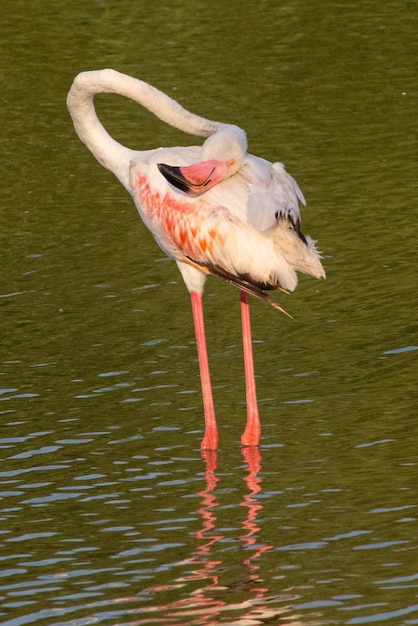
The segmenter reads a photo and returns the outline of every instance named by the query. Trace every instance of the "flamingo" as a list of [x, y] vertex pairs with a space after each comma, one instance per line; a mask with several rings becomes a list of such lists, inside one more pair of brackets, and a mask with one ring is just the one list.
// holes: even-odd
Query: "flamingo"
[[[248, 295], [254, 296], [282, 311], [281, 306], [267, 298], [266, 291], [277, 289], [293, 291], [297, 284], [297, 271], [319, 278], [326, 277], [313, 239], [301, 233], [299, 202], [306, 204], [303, 195], [296, 182], [286, 171], [282, 163], [273, 163], [248, 153], [246, 133], [238, 126], [209, 120], [189, 112], [177, 102], [148, 83], [111, 69], [82, 72], [76, 76], [67, 97], [67, 104], [77, 135], [101, 164], [112, 172], [132, 196], [141, 217], [164, 252], [176, 262], [190, 295], [196, 339], [202, 390], [205, 430], [201, 445], [202, 450], [218, 449], [218, 432], [210, 376], [203, 313], [202, 296], [207, 275], [213, 275], [240, 289], [247, 416], [246, 426], [240, 440], [243, 446], [259, 446], [261, 429], [256, 394]], [[134, 100], [167, 124], [189, 134], [206, 138], [202, 146], [172, 147], [140, 151], [131, 149], [119, 143], [105, 130], [95, 111], [94, 96], [100, 93], [114, 93]]]

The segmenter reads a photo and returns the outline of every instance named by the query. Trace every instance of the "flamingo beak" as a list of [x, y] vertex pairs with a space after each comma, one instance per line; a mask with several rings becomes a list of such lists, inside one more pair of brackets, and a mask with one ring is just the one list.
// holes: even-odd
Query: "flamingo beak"
[[196, 195], [201, 194], [228, 177], [230, 166], [228, 163], [214, 160], [210, 160], [188, 166], [172, 166], [158, 163], [157, 165], [160, 172], [171, 185], [189, 195]]

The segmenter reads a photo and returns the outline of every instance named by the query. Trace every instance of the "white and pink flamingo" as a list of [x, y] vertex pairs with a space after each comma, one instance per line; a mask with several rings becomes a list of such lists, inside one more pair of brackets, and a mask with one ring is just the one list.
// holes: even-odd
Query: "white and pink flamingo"
[[[165, 94], [147, 83], [111, 69], [83, 72], [76, 76], [67, 98], [67, 103], [77, 134], [100, 163], [114, 174], [132, 196], [142, 219], [166, 254], [175, 260], [190, 294], [196, 337], [204, 407], [205, 431], [200, 448], [212, 450], [218, 448], [218, 433], [210, 377], [203, 316], [202, 295], [207, 275], [212, 274], [240, 289], [246, 391], [247, 423], [240, 440], [243, 446], [259, 446], [261, 430], [257, 404], [248, 298], [248, 293], [282, 310], [280, 306], [269, 299], [265, 291], [277, 289], [292, 291], [297, 286], [297, 271], [319, 278], [326, 277], [314, 241], [300, 231], [299, 201], [305, 201], [297, 184], [280, 163], [273, 163], [248, 153], [246, 133], [237, 126], [209, 120], [191, 113]], [[173, 147], [139, 151], [123, 146], [109, 135], [99, 120], [94, 107], [94, 96], [100, 93], [114, 93], [134, 100], [169, 125], [191, 135], [208, 137], [202, 146]]]

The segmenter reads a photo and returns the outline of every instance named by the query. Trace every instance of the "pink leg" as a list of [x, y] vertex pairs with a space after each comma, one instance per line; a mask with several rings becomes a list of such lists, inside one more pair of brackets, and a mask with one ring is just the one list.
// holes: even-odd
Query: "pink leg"
[[202, 298], [202, 294], [195, 292], [190, 292], [195, 331], [198, 353], [202, 391], [204, 409], [205, 427], [205, 433], [201, 445], [202, 449], [216, 450], [218, 446], [218, 433], [211, 384], [206, 341], [203, 313]]
[[244, 358], [247, 410], [247, 420], [245, 430], [241, 438], [241, 442], [243, 446], [258, 446], [261, 434], [261, 429], [258, 411], [253, 357], [250, 315], [248, 299], [248, 294], [241, 291], [241, 307], [242, 329]]

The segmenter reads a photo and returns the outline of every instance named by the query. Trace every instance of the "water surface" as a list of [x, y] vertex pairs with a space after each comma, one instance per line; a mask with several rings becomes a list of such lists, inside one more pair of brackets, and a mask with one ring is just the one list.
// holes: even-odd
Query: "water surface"
[[[410, 2], [338, 2], [331, 8], [323, 0], [236, 6], [232, 3], [170, 2], [150, 10], [149, 3], [127, 1], [28, 3], [19, 0], [3, 9], [0, 43], [2, 145], [0, 235], [1, 284], [0, 404], [1, 488], [0, 616], [5, 625], [170, 624], [418, 624], [417, 513], [417, 285], [415, 257], [417, 41]], [[173, 262], [167, 261], [139, 220], [131, 200], [115, 178], [99, 166], [76, 137], [65, 106], [65, 96], [76, 72], [108, 66], [148, 80], [203, 116], [239, 124], [247, 130], [252, 153], [283, 162], [299, 182], [309, 202], [303, 213], [303, 230], [319, 240], [327, 272], [327, 282], [302, 277], [297, 292], [277, 298], [292, 316], [291, 320], [255, 301], [252, 308], [255, 359], [263, 434], [260, 450], [240, 450], [239, 441], [246, 415], [237, 292], [209, 279], [205, 299], [208, 339], [220, 433], [220, 450], [202, 456], [199, 449], [203, 426], [198, 367], [187, 292]], [[167, 127], [131, 103], [111, 96], [98, 99], [98, 111], [113, 135], [133, 148], [189, 144], [191, 139]]]

